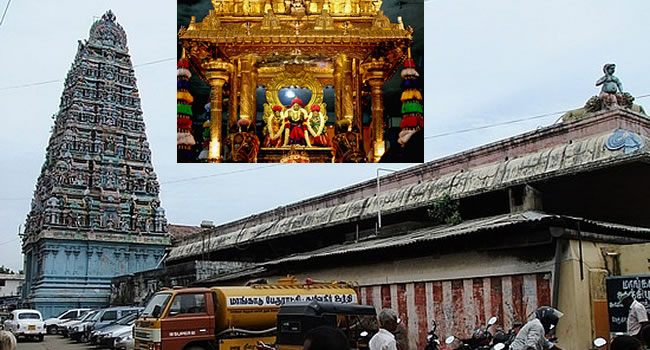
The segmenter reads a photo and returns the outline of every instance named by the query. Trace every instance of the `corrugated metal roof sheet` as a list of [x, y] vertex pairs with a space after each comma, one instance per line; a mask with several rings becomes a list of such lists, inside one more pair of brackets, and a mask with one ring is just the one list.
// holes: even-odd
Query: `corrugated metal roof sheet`
[[259, 264], [258, 266], [268, 267], [285, 263], [310, 260], [315, 258], [340, 255], [406, 246], [425, 242], [429, 242], [451, 237], [472, 234], [526, 223], [559, 221], [563, 219], [578, 222], [583, 222], [598, 227], [646, 235], [650, 240], [650, 229], [583, 219], [576, 217], [556, 215], [533, 211], [528, 211], [522, 213], [508, 214], [468, 221], [454, 226], [440, 226], [420, 229], [408, 234], [368, 240], [360, 242], [326, 247], [319, 250], [290, 256]]
[[[567, 173], [589, 170], [625, 162], [642, 157], [650, 157], [650, 138], [642, 135], [644, 147], [636, 151], [627, 153], [622, 149], [612, 151], [603, 146], [612, 133], [607, 133], [531, 153], [521, 157], [446, 175], [419, 183], [406, 186], [396, 190], [381, 193], [379, 197], [374, 196], [351, 201], [346, 203], [272, 221], [230, 232], [217, 232], [207, 239], [207, 251], [215, 251], [234, 247], [254, 241], [261, 241], [337, 225], [348, 222], [372, 218], [377, 215], [378, 207], [380, 202], [382, 214], [389, 214], [430, 205], [437, 199], [447, 194], [456, 197], [463, 197], [484, 192]], [[204, 242], [200, 240], [172, 248], [168, 258], [172, 260], [193, 256], [202, 249]]]

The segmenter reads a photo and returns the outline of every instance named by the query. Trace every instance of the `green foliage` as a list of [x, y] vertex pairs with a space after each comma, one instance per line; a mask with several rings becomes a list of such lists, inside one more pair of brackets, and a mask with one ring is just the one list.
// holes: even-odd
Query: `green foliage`
[[452, 198], [447, 194], [442, 197], [434, 201], [430, 208], [427, 209], [427, 213], [430, 220], [431, 220], [436, 224], [443, 224], [454, 225], [458, 224], [462, 222], [462, 220], [459, 209], [459, 201]]
[[8, 268], [3, 265], [1, 265], [0, 268], [0, 273], [5, 274], [15, 274], [15, 272]]

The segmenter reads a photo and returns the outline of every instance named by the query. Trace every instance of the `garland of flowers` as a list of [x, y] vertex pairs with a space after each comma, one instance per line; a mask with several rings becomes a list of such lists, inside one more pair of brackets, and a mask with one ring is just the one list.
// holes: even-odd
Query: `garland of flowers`
[[185, 58], [181, 58], [178, 62], [177, 67], [177, 153], [178, 161], [187, 161], [191, 160], [192, 152], [191, 147], [197, 144], [191, 132], [192, 126], [192, 110], [191, 105], [195, 100], [188, 90], [190, 86], [189, 80], [192, 75], [189, 69], [189, 63]]
[[401, 109], [402, 117], [400, 128], [415, 131], [422, 129], [424, 125], [422, 104], [423, 98], [420, 91], [421, 85], [419, 78], [419, 74], [415, 68], [416, 66], [414, 61], [411, 56], [411, 52], [409, 47], [408, 52], [408, 56], [404, 64], [404, 68], [401, 73], [401, 77], [404, 79], [401, 85], [403, 91], [401, 96], [401, 100], [403, 104]]

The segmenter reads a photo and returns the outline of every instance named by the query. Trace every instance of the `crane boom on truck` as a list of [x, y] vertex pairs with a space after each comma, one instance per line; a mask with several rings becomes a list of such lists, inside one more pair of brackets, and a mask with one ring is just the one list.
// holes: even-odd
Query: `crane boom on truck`
[[269, 343], [275, 343], [276, 318], [280, 306], [288, 303], [310, 301], [312, 300], [345, 304], [358, 304], [358, 293], [350, 282], [312, 282], [301, 284], [293, 277], [279, 279], [276, 284], [255, 284], [248, 286], [237, 286], [202, 288], [182, 288], [162, 290], [154, 294], [136, 322], [134, 330], [135, 350], [235, 350], [254, 349], [258, 341]]

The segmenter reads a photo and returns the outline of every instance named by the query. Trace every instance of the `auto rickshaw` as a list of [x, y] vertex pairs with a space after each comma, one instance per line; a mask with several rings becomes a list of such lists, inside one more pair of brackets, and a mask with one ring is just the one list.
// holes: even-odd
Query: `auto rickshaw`
[[346, 334], [350, 344], [350, 349], [367, 350], [369, 341], [378, 330], [378, 325], [375, 308], [371, 306], [354, 304], [345, 304], [326, 302], [312, 301], [286, 304], [280, 307], [277, 316], [277, 325], [275, 350], [302, 350], [306, 333], [312, 329], [321, 326], [330, 326], [339, 328]]

